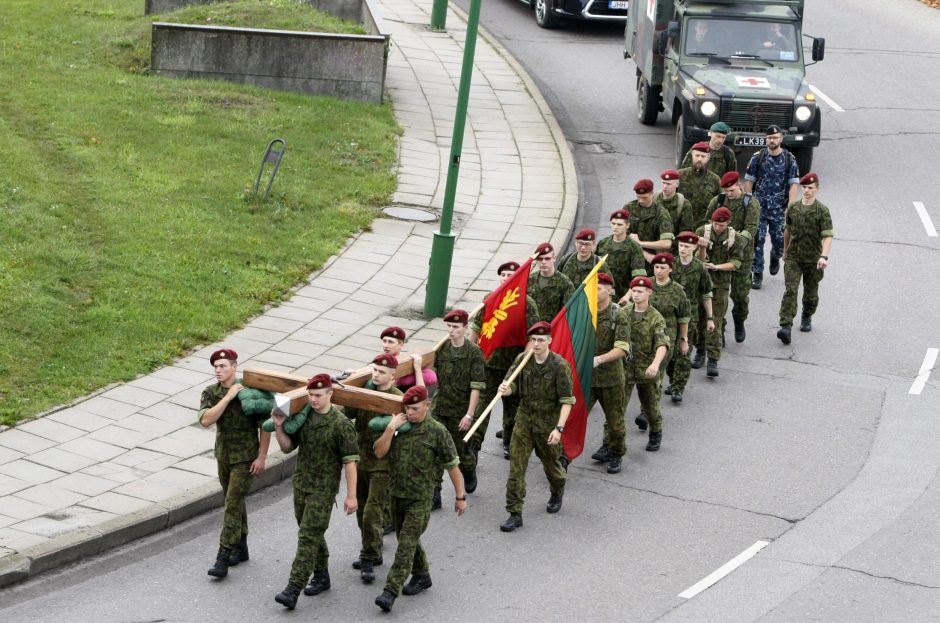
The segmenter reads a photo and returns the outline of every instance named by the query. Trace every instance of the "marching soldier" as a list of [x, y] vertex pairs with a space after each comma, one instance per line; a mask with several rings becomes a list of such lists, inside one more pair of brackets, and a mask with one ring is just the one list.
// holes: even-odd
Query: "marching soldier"
[[607, 255], [605, 266], [613, 278], [615, 292], [624, 292], [629, 288], [629, 284], [633, 277], [640, 276], [646, 276], [646, 265], [642, 247], [630, 235], [631, 213], [625, 209], [613, 211], [609, 217], [612, 234], [599, 242], [597, 246], [597, 255], [602, 256]]
[[536, 260], [538, 271], [529, 275], [528, 293], [534, 300], [538, 309], [540, 320], [550, 323], [555, 316], [563, 307], [568, 298], [574, 293], [575, 288], [571, 281], [568, 277], [557, 271], [554, 262], [554, 248], [550, 243], [546, 242], [539, 245], [536, 250], [537, 255]]
[[557, 265], [557, 269], [570, 279], [575, 288], [585, 279], [599, 260], [599, 256], [594, 253], [597, 237], [596, 232], [592, 229], [582, 229], [575, 234], [575, 240], [576, 250], [567, 254], [560, 259]]
[[[689, 352], [689, 327], [692, 315], [689, 299], [682, 285], [671, 278], [674, 262], [673, 256], [668, 253], [660, 253], [653, 259], [654, 275], [654, 291], [649, 301], [663, 317], [666, 324], [666, 334], [669, 341], [669, 351], [662, 367], [666, 371], [670, 371], [670, 383], [674, 380], [675, 371], [673, 367], [676, 360], [687, 359]], [[680, 399], [674, 402], [680, 402], [682, 394], [680, 389]]]
[[[575, 402], [572, 374], [568, 362], [561, 356], [548, 350], [551, 340], [551, 325], [545, 321], [534, 324], [527, 332], [533, 355], [517, 377], [511, 384], [503, 380], [498, 389], [503, 396], [519, 394], [521, 399], [510, 451], [510, 470], [507, 482], [506, 507], [510, 517], [499, 526], [502, 531], [511, 532], [523, 526], [522, 511], [526, 490], [525, 475], [533, 449], [540, 460], [549, 483], [551, 495], [546, 507], [547, 513], [556, 513], [561, 509], [567, 474], [561, 463], [561, 435], [572, 406]], [[507, 375], [507, 379], [526, 355], [520, 353]]]
[[274, 409], [271, 414], [275, 424], [275, 436], [282, 451], [286, 454], [300, 448], [293, 478], [293, 493], [295, 517], [298, 524], [298, 544], [287, 587], [275, 596], [275, 601], [293, 611], [304, 582], [311, 578], [304, 590], [305, 595], [317, 595], [331, 587], [328, 569], [328, 550], [324, 535], [329, 523], [332, 507], [338, 492], [341, 471], [345, 476], [347, 490], [343, 508], [347, 515], [357, 512], [358, 504], [356, 495], [358, 452], [355, 429], [347, 417], [332, 405], [332, 382], [329, 374], [321, 373], [312, 377], [307, 385], [309, 404], [304, 408], [306, 418], [302, 426], [291, 436], [283, 428], [285, 416]]
[[[674, 233], [694, 228], [694, 218], [691, 204], [681, 193], [677, 192], [680, 176], [678, 170], [668, 169], [660, 173], [662, 191], [655, 196], [654, 203], [666, 209], [672, 222]], [[671, 249], [674, 254], [678, 250], [675, 241]]]
[[[708, 170], [720, 177], [729, 172], [737, 170], [737, 160], [733, 149], [725, 144], [727, 137], [731, 132], [731, 128], [724, 122], [719, 121], [710, 126], [708, 146], [709, 150]], [[692, 149], [684, 157], [680, 168], [686, 168], [692, 166]]]
[[[694, 256], [698, 243], [698, 236], [692, 232], [686, 231], [676, 236], [679, 244], [679, 259], [670, 275], [672, 279], [681, 285], [689, 299], [692, 320], [689, 324], [689, 344], [699, 344], [698, 332], [711, 333], [715, 328], [712, 305], [713, 290], [711, 280], [703, 262]], [[677, 403], [682, 402], [684, 390], [688, 381], [692, 366], [689, 356], [675, 357], [671, 359], [668, 371], [671, 383], [663, 393], [671, 396], [671, 400]], [[700, 330], [695, 320], [701, 317], [705, 320], [704, 331]], [[705, 350], [703, 335], [701, 350], [702, 362], [699, 367], [704, 364]]]
[[[467, 502], [456, 449], [450, 436], [444, 426], [428, 416], [430, 405], [425, 387], [415, 386], [406, 391], [401, 401], [406, 412], [394, 415], [375, 445], [375, 455], [380, 458], [389, 457], [390, 465], [389, 491], [392, 515], [398, 542], [394, 563], [389, 570], [383, 592], [375, 600], [375, 604], [385, 612], [390, 611], [399, 593], [415, 595], [432, 586], [428, 560], [420, 541], [430, 519], [432, 493], [439, 480], [441, 471], [446, 469], [456, 492], [455, 511], [459, 517], [467, 510]], [[399, 430], [407, 421], [413, 427], [405, 434]], [[408, 584], [403, 585], [410, 572], [412, 576]]]
[[203, 427], [216, 426], [215, 454], [220, 482], [225, 500], [223, 526], [220, 536], [220, 546], [215, 563], [208, 571], [208, 575], [219, 578], [225, 578], [229, 568], [249, 559], [247, 540], [248, 532], [246, 502], [253, 476], [263, 474], [271, 433], [258, 430], [260, 422], [256, 422], [243, 413], [237, 396], [242, 388], [241, 380], [237, 378], [237, 353], [230, 349], [221, 349], [209, 356], [218, 382], [205, 388], [201, 395], [198, 420]]
[[700, 142], [693, 145], [691, 152], [692, 162], [691, 167], [679, 169], [680, 179], [678, 190], [690, 202], [692, 209], [692, 224], [695, 228], [707, 223], [706, 210], [711, 200], [720, 193], [720, 177], [708, 169], [710, 150], [708, 143]]
[[646, 179], [640, 179], [634, 186], [636, 199], [626, 204], [622, 209], [632, 214], [635, 221], [634, 231], [628, 235], [642, 247], [647, 271], [651, 270], [650, 261], [657, 252], [669, 250], [672, 246], [674, 238], [674, 231], [673, 224], [668, 211], [661, 206], [655, 205], [653, 192], [654, 186], [652, 180]]

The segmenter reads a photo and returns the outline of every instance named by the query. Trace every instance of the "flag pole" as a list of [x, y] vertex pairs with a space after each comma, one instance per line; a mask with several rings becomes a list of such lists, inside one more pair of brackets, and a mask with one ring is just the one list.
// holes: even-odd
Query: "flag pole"
[[[486, 408], [481, 414], [463, 438], [464, 442], [468, 442], [472, 436], [492, 410], [497, 402], [503, 397], [497, 390], [497, 393]], [[511, 384], [520, 373], [532, 356], [534, 352], [533, 350], [528, 350], [520, 363], [513, 372], [504, 382]]]
[[[440, 339], [431, 352], [436, 352], [449, 340], [449, 336], [445, 335], [444, 337]], [[476, 315], [485, 307], [485, 303], [480, 303], [477, 307], [472, 310], [468, 315], [468, 320]]]

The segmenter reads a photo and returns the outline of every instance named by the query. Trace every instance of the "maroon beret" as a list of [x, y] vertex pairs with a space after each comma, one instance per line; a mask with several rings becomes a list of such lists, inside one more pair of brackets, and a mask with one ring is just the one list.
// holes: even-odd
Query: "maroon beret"
[[701, 141], [696, 143], [692, 146], [692, 150], [706, 153], [710, 153], [710, 147], [708, 142]]
[[455, 309], [446, 313], [443, 318], [444, 322], [454, 323], [467, 324], [469, 319], [469, 314], [465, 310], [459, 309]]
[[393, 326], [389, 327], [382, 331], [380, 338], [391, 337], [399, 340], [404, 342], [406, 338], [405, 330], [397, 326]]
[[731, 171], [726, 173], [722, 176], [720, 180], [720, 184], [722, 188], [728, 188], [734, 185], [739, 182], [740, 178], [740, 174], [736, 171]]
[[405, 406], [414, 405], [426, 401], [428, 398], [428, 392], [426, 388], [427, 387], [415, 385], [408, 389], [402, 396], [402, 404]]
[[315, 389], [328, 389], [332, 388], [332, 380], [329, 374], [324, 373], [320, 373], [313, 376], [308, 382], [306, 386], [308, 390]]
[[237, 361], [237, 354], [234, 350], [228, 349], [221, 349], [214, 352], [210, 357], [210, 364], [214, 365], [215, 361], [219, 359], [227, 359], [231, 361]]
[[544, 242], [539, 245], [536, 249], [536, 253], [538, 257], [549, 254], [553, 253], [554, 249], [550, 242]]
[[661, 180], [666, 181], [678, 180], [680, 176], [677, 170], [671, 169], [662, 171], [660, 175]]
[[377, 356], [372, 360], [373, 364], [389, 368], [397, 368], [398, 364], [398, 359], [393, 355], [381, 354]]
[[508, 261], [500, 265], [497, 271], [498, 274], [501, 274], [506, 271], [514, 272], [520, 268], [520, 263], [513, 261]]
[[592, 241], [596, 239], [596, 232], [592, 229], [586, 228], [582, 229], [576, 233], [575, 238], [577, 240], [581, 240]]
[[612, 287], [614, 286], [614, 279], [609, 273], [599, 272], [597, 276], [598, 276], [598, 284], [604, 284], [608, 285]]
[[697, 244], [700, 237], [694, 233], [689, 231], [682, 231], [676, 238], [678, 242], [682, 243]]
[[658, 264], [666, 264], [670, 266], [670, 267], [674, 265], [674, 257], [671, 253], [663, 252], [655, 255], [651, 261], [651, 264], [655, 265]]
[[631, 218], [630, 212], [626, 209], [620, 209], [611, 213], [609, 219], [612, 220], [617, 219], [621, 219], [627, 221]]
[[529, 328], [527, 332], [527, 336], [540, 335], [551, 335], [551, 325], [547, 322], [541, 321], [534, 324]]
[[732, 214], [728, 208], [724, 207], [720, 207], [711, 215], [711, 220], [715, 222], [727, 222], [731, 220]]
[[632, 288], [642, 286], [651, 289], [653, 288], [653, 284], [651, 279], [646, 276], [637, 276], [631, 281], [630, 286]]
[[803, 185], [815, 184], [819, 185], [819, 180], [818, 175], [812, 172], [809, 172], [800, 178], [800, 184]]
[[638, 194], [644, 194], [652, 192], [654, 187], [653, 181], [645, 178], [640, 180], [634, 185], [633, 190]]

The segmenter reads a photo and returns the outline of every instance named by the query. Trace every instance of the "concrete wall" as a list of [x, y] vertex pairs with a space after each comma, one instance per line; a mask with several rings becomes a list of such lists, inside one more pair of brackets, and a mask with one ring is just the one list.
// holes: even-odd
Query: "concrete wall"
[[380, 103], [383, 94], [389, 35], [348, 35], [174, 24], [155, 22], [152, 28], [151, 72], [161, 75], [190, 78], [217, 79], [315, 95], [322, 95]]

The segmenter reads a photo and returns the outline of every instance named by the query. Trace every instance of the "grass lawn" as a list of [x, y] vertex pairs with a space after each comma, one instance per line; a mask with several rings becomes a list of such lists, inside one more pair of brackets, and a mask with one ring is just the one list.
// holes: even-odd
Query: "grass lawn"
[[352, 34], [365, 34], [364, 29], [358, 24], [340, 19], [294, 0], [238, 0], [236, 1], [186, 7], [171, 13], [159, 16], [159, 20], [177, 23], [271, 29]]
[[[338, 249], [352, 232], [367, 227], [394, 189], [396, 125], [390, 107], [281, 93], [226, 83], [167, 79], [148, 75], [150, 18], [143, 16], [143, 2], [123, 0], [3, 0], [0, 39], [0, 133], [6, 139], [0, 163], [0, 423], [9, 424], [71, 400], [114, 381], [127, 380], [170, 361], [192, 347], [219, 339], [276, 300]], [[262, 205], [245, 198], [269, 139], [284, 137], [288, 148], [268, 202]]]

